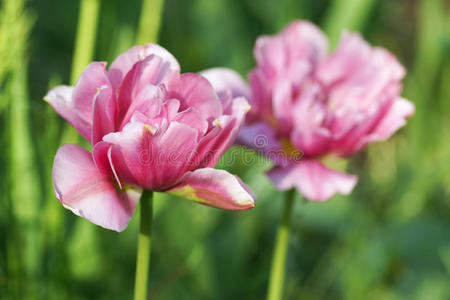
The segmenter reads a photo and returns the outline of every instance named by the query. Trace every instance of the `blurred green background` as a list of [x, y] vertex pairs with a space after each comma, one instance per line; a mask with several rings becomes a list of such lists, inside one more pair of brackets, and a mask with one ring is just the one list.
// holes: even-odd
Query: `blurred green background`
[[[244, 75], [254, 66], [252, 50], [257, 35], [276, 33], [290, 21], [300, 18], [313, 21], [326, 31], [334, 46], [343, 28], [358, 29], [371, 44], [389, 48], [408, 69], [403, 95], [416, 103], [416, 113], [407, 126], [388, 141], [372, 145], [349, 162], [348, 171], [360, 175], [360, 181], [350, 197], [337, 196], [325, 203], [308, 203], [296, 200], [285, 285], [285, 299], [450, 299], [450, 2], [443, 0], [223, 0], [166, 0], [164, 6], [159, 42], [176, 56], [185, 72], [196, 72], [214, 66], [232, 67]], [[0, 8], [0, 299], [131, 299], [133, 294], [138, 212], [126, 230], [119, 234], [96, 226], [64, 209], [55, 198], [51, 182], [52, 161], [57, 148], [67, 141], [83, 143], [42, 98], [51, 86], [70, 82], [71, 66], [78, 20], [79, 1], [25, 0], [1, 0]], [[182, 199], [169, 199], [158, 193], [156, 200], [149, 294], [151, 299], [264, 299], [276, 227], [280, 217], [281, 197], [262, 173], [271, 166], [261, 160], [252, 167], [244, 166], [241, 158], [231, 164], [229, 152], [217, 166], [239, 174], [260, 196], [256, 208], [246, 212], [228, 212], [201, 206]], [[102, 0], [100, 6], [94, 58], [110, 62], [118, 54], [134, 44], [142, 5], [141, 1]]]

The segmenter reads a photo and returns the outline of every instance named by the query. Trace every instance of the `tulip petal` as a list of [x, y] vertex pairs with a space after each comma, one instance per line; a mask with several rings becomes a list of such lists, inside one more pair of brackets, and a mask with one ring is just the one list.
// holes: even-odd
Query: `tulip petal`
[[190, 169], [189, 161], [197, 144], [197, 139], [198, 131], [190, 126], [176, 122], [171, 122], [169, 126], [165, 132], [159, 132], [147, 125], [140, 123], [130, 123], [125, 126], [121, 132], [113, 133], [106, 135], [103, 140], [111, 144], [111, 161], [120, 177], [121, 182], [131, 185], [135, 185], [140, 186], [148, 190], [165, 190], [178, 181], [184, 173]]
[[296, 129], [291, 132], [291, 140], [294, 145], [299, 149], [307, 156], [317, 156], [325, 153], [328, 149], [332, 137], [330, 131], [323, 127], [319, 127], [311, 130], [302, 130]]
[[123, 186], [112, 162], [111, 157], [111, 145], [108, 143], [103, 141], [99, 141], [93, 148], [92, 156], [95, 164], [98, 170], [103, 174], [107, 174], [108, 178], [114, 178], [115, 182], [122, 191]]
[[138, 112], [143, 115], [148, 119], [153, 119], [161, 113], [162, 105], [162, 101], [165, 96], [165, 91], [161, 87], [149, 84], [147, 84], [139, 93], [136, 97], [130, 104], [121, 122], [120, 129], [122, 129], [131, 119], [135, 112]]
[[223, 114], [222, 104], [217, 94], [209, 81], [204, 77], [198, 74], [190, 73], [186, 73], [177, 78], [175, 76], [169, 84], [168, 89], [170, 98], [174, 98], [180, 100], [181, 110], [185, 110], [190, 107], [194, 107], [203, 114], [208, 121], [211, 121]]
[[136, 45], [125, 52], [120, 54], [111, 64], [108, 70], [108, 75], [112, 84], [115, 89], [119, 88], [122, 81], [126, 75], [131, 69], [135, 63], [139, 61], [140, 57], [139, 53], [141, 53], [143, 47], [139, 45]]
[[406, 124], [406, 119], [410, 117], [414, 114], [415, 109], [414, 104], [407, 100], [403, 98], [398, 98], [391, 106], [386, 114], [382, 120], [381, 120], [370, 134], [364, 137], [356, 147], [360, 149], [369, 143], [377, 141], [381, 141], [387, 139], [391, 136], [400, 128]]
[[97, 142], [101, 141], [103, 136], [111, 132], [115, 132], [115, 128], [116, 104], [115, 99], [112, 88], [108, 85], [104, 85], [98, 89], [98, 91], [94, 98], [93, 113], [92, 136], [92, 140], [91, 142], [94, 146]]
[[[296, 21], [288, 25], [280, 34], [272, 36], [264, 36], [257, 39], [255, 46], [254, 53], [258, 66], [266, 75], [269, 80], [284, 73], [287, 75], [297, 73], [291, 71], [291, 67], [297, 68], [299, 66], [292, 64], [293, 62], [304, 61], [313, 66], [317, 65], [325, 56], [328, 46], [327, 39], [317, 26], [309, 22], [301, 21]], [[290, 79], [296, 80], [295, 77]]]
[[172, 70], [180, 70], [180, 67], [177, 61], [167, 50], [160, 46], [152, 43], [148, 43], [143, 47], [139, 45], [133, 47], [127, 51], [119, 55], [113, 62], [108, 70], [108, 74], [112, 84], [116, 89], [119, 88], [120, 84], [125, 77], [127, 73], [131, 70], [134, 64], [148, 56], [152, 55], [157, 55], [169, 64]]
[[171, 70], [178, 71], [180, 70], [180, 66], [178, 62], [174, 56], [168, 51], [164, 48], [156, 44], [151, 43], [147, 43], [144, 47], [143, 52], [143, 57], [146, 57], [151, 55], [155, 55], [161, 57], [164, 61], [168, 63]]
[[274, 115], [276, 119], [279, 130], [282, 134], [288, 134], [292, 127], [292, 110], [293, 106], [292, 101], [292, 88], [291, 83], [285, 80], [277, 82], [274, 88], [273, 93], [272, 108]]
[[[369, 44], [365, 41], [360, 34], [344, 31], [339, 42], [337, 49], [325, 60], [320, 65], [316, 73], [317, 78], [326, 86], [330, 86], [339, 81], [345, 80], [349, 77], [355, 77], [356, 82], [360, 76], [362, 71], [367, 73], [367, 79], [373, 78], [380, 71], [388, 71], [391, 75], [392, 80], [399, 80], [405, 75], [405, 71], [393, 55], [382, 49], [372, 49]], [[373, 67], [377, 69], [374, 73]]]
[[173, 119], [170, 121], [174, 121], [185, 124], [189, 126], [198, 130], [199, 132], [199, 136], [203, 136], [206, 132], [208, 128], [208, 124], [206, 120], [202, 114], [194, 107], [190, 107], [190, 108], [175, 115]]
[[91, 120], [93, 115], [93, 104], [95, 96], [97, 93], [99, 88], [103, 86], [111, 86], [110, 82], [105, 69], [107, 63], [103, 62], [94, 62], [89, 64], [80, 76], [76, 84], [75, 84], [72, 98], [73, 106], [86, 120]]
[[234, 142], [244, 121], [245, 114], [247, 113], [249, 108], [247, 100], [244, 97], [234, 98], [229, 109], [230, 115], [224, 115], [220, 117], [213, 122], [213, 128], [204, 136], [200, 140], [191, 164], [200, 168], [207, 167], [214, 167], [223, 155]]
[[118, 190], [115, 185], [104, 173], [100, 172], [94, 163], [91, 154], [86, 150], [76, 145], [64, 145], [58, 151], [55, 157], [52, 174], [54, 187], [56, 196], [65, 208], [95, 224], [111, 230], [122, 231], [126, 228], [129, 221], [133, 214], [141, 193], [140, 189], [131, 187], [127, 187], [122, 190]]
[[173, 77], [178, 78], [176, 71], [172, 70], [169, 62], [164, 61], [160, 56], [151, 55], [137, 62], [125, 76], [121, 84], [118, 95], [118, 107], [119, 111], [118, 118], [120, 120], [124, 120], [125, 116], [130, 109], [133, 102], [137, 99], [139, 94], [149, 85], [157, 86], [161, 84], [166, 84]]
[[327, 200], [337, 193], [345, 194], [346, 195], [350, 193], [356, 184], [358, 178], [357, 176], [339, 172], [328, 168], [319, 161], [312, 159], [303, 159], [297, 164], [286, 167], [276, 167], [270, 170], [267, 174], [278, 190], [287, 190], [296, 187], [301, 194], [308, 199], [314, 201], [325, 201]]
[[249, 86], [247, 84], [239, 74], [233, 70], [225, 68], [211, 68], [200, 73], [209, 81], [221, 99], [223, 94], [231, 93], [231, 98], [244, 97], [249, 100], [251, 98]]
[[72, 97], [73, 91], [73, 87], [67, 86], [57, 86], [48, 92], [44, 99], [46, 101], [52, 106], [55, 111], [75, 128], [83, 137], [89, 141], [91, 140], [92, 119], [87, 119], [76, 110], [73, 106]]
[[251, 89], [252, 94], [252, 98], [250, 104], [252, 105], [252, 109], [250, 110], [248, 119], [249, 121], [253, 120], [264, 119], [274, 124], [275, 119], [272, 115], [272, 100], [271, 89], [269, 88], [269, 84], [263, 73], [260, 69], [255, 69], [249, 73], [249, 81]]
[[189, 199], [205, 205], [227, 210], [245, 210], [255, 207], [256, 196], [248, 186], [241, 181], [238, 177], [231, 174], [224, 170], [218, 170], [211, 168], [202, 168], [185, 174], [179, 184], [166, 192]]

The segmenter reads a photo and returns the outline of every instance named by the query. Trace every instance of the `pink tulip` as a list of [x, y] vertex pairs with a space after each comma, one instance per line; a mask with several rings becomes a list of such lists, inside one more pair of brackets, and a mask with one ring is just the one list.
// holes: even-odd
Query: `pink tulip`
[[[272, 151], [282, 151], [289, 154], [293, 149], [303, 152], [303, 158], [299, 161], [291, 158], [285, 164], [274, 159], [276, 166], [267, 174], [278, 189], [287, 190], [294, 187], [309, 200], [325, 201], [337, 193], [350, 194], [357, 181], [357, 176], [336, 171], [324, 165], [321, 161], [325, 156], [347, 157], [359, 151], [369, 143], [386, 139], [405, 124], [405, 120], [413, 114], [414, 108], [412, 103], [400, 97], [402, 87], [401, 81], [405, 74], [405, 70], [392, 54], [381, 48], [372, 48], [357, 34], [344, 32], [337, 48], [331, 55], [326, 56], [328, 45], [326, 37], [316, 26], [308, 22], [298, 21], [292, 23], [277, 35], [258, 37], [254, 51], [257, 67], [249, 73], [250, 89], [238, 74], [231, 70], [220, 68], [208, 70], [204, 72], [219, 94], [248, 97], [252, 108], [238, 138], [242, 144], [261, 151], [266, 155]], [[255, 142], [255, 138], [262, 135], [267, 139], [263, 146]]]
[[92, 144], [92, 153], [76, 145], [64, 145], [57, 151], [53, 168], [53, 183], [56, 195], [63, 205], [78, 215], [106, 228], [121, 231], [125, 229], [134, 211], [143, 189], [180, 195], [206, 205], [229, 210], [244, 210], [254, 207], [255, 195], [239, 178], [223, 170], [212, 169], [219, 159], [234, 141], [249, 107], [245, 98], [239, 97], [233, 99], [227, 95], [218, 96], [209, 82], [202, 75], [188, 73], [180, 75], [180, 68], [176, 59], [166, 50], [158, 45], [148, 44], [144, 47], [136, 46], [117, 57], [107, 71], [105, 62], [94, 62], [87, 66], [74, 87], [58, 86], [51, 90], [45, 98], [55, 110], [73, 126]]

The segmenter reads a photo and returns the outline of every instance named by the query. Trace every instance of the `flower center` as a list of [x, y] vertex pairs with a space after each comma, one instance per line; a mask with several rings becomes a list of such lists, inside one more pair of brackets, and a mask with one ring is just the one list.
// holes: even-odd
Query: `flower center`
[[286, 155], [290, 158], [294, 160], [299, 160], [303, 155], [302, 151], [293, 145], [290, 140], [284, 137], [282, 137], [281, 139], [280, 137], [280, 142]]

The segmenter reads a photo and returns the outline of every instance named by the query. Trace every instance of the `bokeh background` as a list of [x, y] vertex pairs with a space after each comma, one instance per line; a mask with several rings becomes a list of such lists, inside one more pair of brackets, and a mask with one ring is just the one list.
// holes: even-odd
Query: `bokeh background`
[[[299, 198], [295, 205], [284, 295], [288, 299], [450, 299], [450, 2], [445, 0], [192, 0], [165, 0], [159, 42], [177, 57], [184, 72], [196, 72], [214, 66], [232, 67], [244, 75], [255, 65], [252, 52], [257, 35], [275, 33], [293, 19], [306, 19], [320, 25], [335, 46], [343, 28], [360, 31], [371, 44], [389, 48], [408, 69], [403, 95], [416, 103], [416, 114], [401, 131], [388, 141], [372, 145], [341, 167], [360, 176], [359, 184], [350, 196], [337, 196], [325, 203], [307, 203]], [[69, 83], [80, 1], [26, 0], [1, 0], [0, 8], [0, 299], [131, 299], [133, 294], [138, 211], [125, 231], [119, 234], [96, 226], [64, 209], [55, 198], [51, 182], [52, 160], [57, 149], [64, 142], [80, 143], [88, 147], [42, 99], [49, 88], [58, 84]], [[280, 218], [281, 196], [262, 173], [271, 166], [262, 159], [251, 166], [246, 165], [240, 153], [235, 161], [229, 152], [217, 166], [239, 174], [260, 196], [256, 208], [246, 212], [228, 212], [201, 206], [179, 198], [170, 199], [158, 193], [156, 199], [149, 295], [151, 299], [264, 299], [276, 227]], [[98, 32], [95, 42], [95, 59], [111, 62], [114, 57], [134, 44], [142, 3], [137, 0], [103, 0], [99, 9]]]

